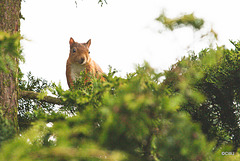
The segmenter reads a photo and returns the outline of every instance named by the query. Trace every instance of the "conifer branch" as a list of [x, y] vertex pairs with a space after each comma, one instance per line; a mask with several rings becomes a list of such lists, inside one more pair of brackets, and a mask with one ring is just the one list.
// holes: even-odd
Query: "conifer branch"
[[32, 91], [20, 91], [19, 98], [30, 99], [38, 99], [39, 101], [43, 101], [44, 102], [56, 104], [61, 105], [63, 105], [63, 103], [61, 99], [59, 98], [54, 97], [50, 96], [45, 96], [43, 99], [39, 100], [38, 96], [39, 94], [39, 93]]

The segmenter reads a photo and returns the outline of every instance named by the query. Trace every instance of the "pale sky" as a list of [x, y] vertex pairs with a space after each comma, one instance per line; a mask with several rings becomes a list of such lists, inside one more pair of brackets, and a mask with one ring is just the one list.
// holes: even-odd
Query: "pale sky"
[[[229, 39], [237, 41], [240, 36], [240, 28], [239, 17], [240, 13], [239, 6], [239, 0], [230, 0], [226, 1], [212, 0], [107, 0], [108, 4], [101, 7], [97, 0], [78, 0], [77, 9], [74, 0], [26, 0], [26, 2], [22, 2], [22, 15], [26, 18], [21, 23], [21, 34], [28, 40], [22, 40], [23, 52], [26, 62], [20, 66], [25, 75], [30, 70], [34, 76], [40, 77], [56, 83], [60, 82], [65, 89], [68, 89], [65, 75], [66, 67], [66, 63], [69, 53], [69, 40], [72, 36], [78, 43], [87, 42], [90, 38], [92, 41], [90, 48], [91, 56], [101, 67], [106, 74], [108, 71], [108, 66], [110, 65], [120, 71], [119, 75], [124, 77], [126, 73], [133, 72], [136, 64], [142, 64], [144, 60], [148, 61], [152, 67], [159, 71], [167, 70], [174, 63], [183, 56], [188, 54], [188, 50], [193, 50], [197, 52], [208, 46], [209, 40], [199, 41], [199, 36], [212, 28], [218, 33], [219, 39], [216, 43], [219, 45], [225, 45], [229, 48], [234, 47], [230, 44]], [[182, 28], [172, 32], [165, 30], [161, 24], [155, 20], [161, 13], [164, 8], [167, 17], [174, 17], [184, 13], [188, 14], [194, 12], [195, 16], [204, 19], [206, 23], [204, 29], [198, 32], [194, 33], [191, 28]]]

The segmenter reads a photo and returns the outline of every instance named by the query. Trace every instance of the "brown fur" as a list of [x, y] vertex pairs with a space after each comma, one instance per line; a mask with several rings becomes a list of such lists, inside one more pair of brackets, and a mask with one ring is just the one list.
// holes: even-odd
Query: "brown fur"
[[[73, 86], [73, 83], [77, 76], [78, 78], [81, 71], [86, 71], [84, 72], [90, 73], [94, 76], [98, 78], [103, 72], [99, 65], [94, 61], [90, 58], [89, 53], [89, 48], [91, 44], [91, 39], [86, 43], [78, 43], [73, 40], [73, 38], [70, 38], [69, 42], [70, 46], [70, 50], [69, 57], [67, 61], [66, 68], [66, 73], [67, 81], [69, 88]], [[101, 79], [103, 80], [104, 79], [101, 75]]]

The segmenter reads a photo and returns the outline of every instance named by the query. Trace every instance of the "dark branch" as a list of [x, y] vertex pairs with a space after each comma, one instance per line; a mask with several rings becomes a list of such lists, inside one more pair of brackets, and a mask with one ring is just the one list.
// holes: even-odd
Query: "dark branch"
[[[39, 93], [32, 91], [20, 91], [20, 98], [29, 99], [39, 99], [38, 97]], [[42, 99], [38, 101], [41, 101], [51, 103], [61, 105], [63, 105], [63, 103], [60, 98], [58, 98], [50, 96], [46, 96]]]

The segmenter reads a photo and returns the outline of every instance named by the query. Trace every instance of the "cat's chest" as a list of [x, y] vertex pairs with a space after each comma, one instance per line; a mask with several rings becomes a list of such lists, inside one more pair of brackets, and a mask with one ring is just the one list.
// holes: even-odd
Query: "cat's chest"
[[84, 65], [76, 64], [71, 64], [71, 77], [73, 81], [75, 81], [77, 77], [78, 79], [80, 75], [80, 72], [85, 71], [85, 66]]

